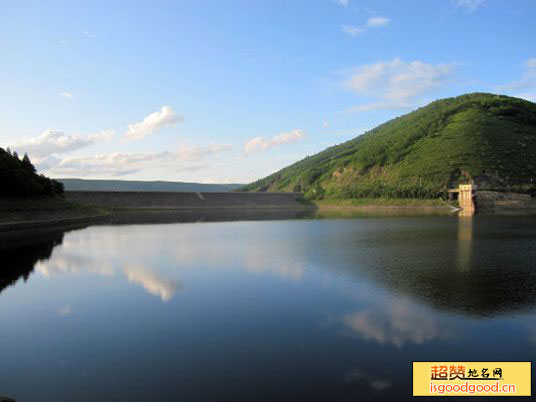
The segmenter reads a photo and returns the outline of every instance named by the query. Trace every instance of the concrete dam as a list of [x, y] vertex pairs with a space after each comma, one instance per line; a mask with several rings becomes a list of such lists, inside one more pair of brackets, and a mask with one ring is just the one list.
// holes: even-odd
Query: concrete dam
[[65, 199], [82, 204], [112, 208], [128, 208], [167, 209], [230, 209], [237, 208], [241, 209], [258, 208], [307, 208], [301, 201], [303, 193], [237, 192], [149, 192], [119, 191], [66, 191]]

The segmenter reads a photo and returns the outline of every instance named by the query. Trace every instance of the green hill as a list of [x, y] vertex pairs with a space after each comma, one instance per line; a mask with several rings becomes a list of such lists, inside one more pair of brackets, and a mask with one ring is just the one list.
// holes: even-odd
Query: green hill
[[242, 186], [239, 184], [209, 184], [193, 183], [177, 182], [155, 181], [138, 181], [116, 180], [96, 180], [74, 179], [57, 179], [63, 183], [66, 191], [131, 191], [154, 192], [230, 192]]
[[536, 180], [536, 104], [522, 99], [483, 93], [474, 93], [452, 98], [439, 100], [410, 113], [389, 121], [358, 137], [308, 157], [269, 176], [241, 188], [244, 191], [302, 191], [310, 198], [349, 198], [372, 197], [408, 198], [435, 198], [446, 194], [447, 189], [472, 180], [481, 188], [503, 190], [534, 191]]

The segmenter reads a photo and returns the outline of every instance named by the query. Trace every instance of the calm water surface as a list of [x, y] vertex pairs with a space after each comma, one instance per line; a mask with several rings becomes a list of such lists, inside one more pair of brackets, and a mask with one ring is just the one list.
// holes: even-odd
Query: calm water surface
[[356, 219], [312, 219], [234, 222], [113, 225], [21, 235], [18, 239], [3, 240], [0, 255], [0, 392], [19, 401], [326, 401], [411, 400], [411, 361], [536, 360], [536, 219], [525, 217], [483, 216], [464, 218], [454, 216], [418, 217], [363, 217]]

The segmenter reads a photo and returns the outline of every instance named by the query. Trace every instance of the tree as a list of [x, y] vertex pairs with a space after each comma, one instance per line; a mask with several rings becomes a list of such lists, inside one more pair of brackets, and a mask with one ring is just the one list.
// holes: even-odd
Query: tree
[[34, 173], [36, 172], [36, 168], [35, 167], [31, 162], [29, 157], [27, 153], [25, 153], [22, 160], [22, 164], [25, 169]]

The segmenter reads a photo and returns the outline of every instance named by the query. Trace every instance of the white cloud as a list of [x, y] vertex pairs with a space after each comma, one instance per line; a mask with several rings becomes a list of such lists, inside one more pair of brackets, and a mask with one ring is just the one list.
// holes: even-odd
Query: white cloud
[[63, 132], [51, 130], [45, 130], [40, 136], [11, 145], [11, 148], [21, 153], [28, 153], [30, 157], [41, 158], [49, 157], [54, 154], [61, 154], [89, 146], [101, 141], [109, 140], [114, 134], [114, 130], [106, 130], [98, 133], [85, 136], [67, 134]]
[[524, 71], [520, 79], [514, 81], [504, 85], [496, 86], [496, 90], [500, 92], [506, 91], [512, 95], [521, 98], [531, 101], [536, 101], [536, 58], [529, 58], [524, 64]]
[[370, 27], [380, 27], [388, 25], [390, 23], [390, 19], [386, 17], [378, 16], [376, 17], [372, 17], [367, 20], [367, 26]]
[[71, 92], [65, 91], [61, 91], [63, 92], [58, 93], [58, 96], [64, 98], [70, 99], [74, 97], [73, 96]]
[[339, 6], [347, 7], [349, 3], [349, 0], [334, 0], [336, 4], [341, 5]]
[[408, 107], [412, 105], [418, 97], [445, 85], [453, 76], [455, 64], [433, 64], [417, 61], [406, 62], [399, 58], [389, 61], [385, 61], [360, 66], [346, 72], [348, 76], [343, 85], [359, 95], [373, 98], [372, 102], [359, 105], [350, 109], [356, 112], [363, 112], [380, 109], [388, 109]]
[[365, 30], [364, 28], [357, 27], [355, 26], [345, 25], [341, 27], [342, 31], [349, 35], [353, 37], [357, 36], [366, 31]]
[[459, 8], [463, 8], [470, 12], [472, 12], [482, 5], [483, 5], [486, 0], [453, 0], [457, 7]]
[[250, 140], [245, 144], [244, 148], [247, 153], [258, 151], [266, 150], [276, 146], [293, 143], [302, 140], [305, 136], [305, 132], [302, 130], [296, 129], [289, 132], [284, 132], [277, 135], [271, 138], [257, 137]]
[[82, 34], [88, 38], [92, 38], [95, 39], [97, 37], [92, 31], [88, 30], [84, 30], [83, 32], [82, 30]]
[[150, 114], [141, 122], [128, 125], [127, 131], [125, 134], [125, 138], [129, 140], [136, 140], [141, 139], [154, 132], [168, 126], [172, 126], [184, 120], [182, 116], [177, 115], [170, 106], [163, 106], [160, 110]]
[[403, 108], [407, 108], [413, 106], [408, 102], [390, 102], [386, 101], [384, 102], [374, 102], [357, 105], [352, 107], [347, 110], [348, 112], [357, 113], [364, 113], [377, 110], [395, 110]]
[[[160, 153], [140, 153], [136, 154], [122, 153], [113, 153], [101, 155], [78, 157], [58, 159], [56, 165], [48, 167], [48, 170], [55, 175], [65, 176], [91, 176], [98, 175], [121, 176], [136, 172], [151, 164], [166, 164], [173, 161], [173, 155], [167, 151]], [[42, 169], [41, 165], [37, 164], [38, 169]]]
[[530, 58], [532, 59], [527, 60], [526, 64], [526, 68], [530, 70], [530, 72], [531, 70], [533, 75], [536, 75], [536, 57], [534, 58]]
[[343, 25], [341, 28], [343, 32], [353, 37], [360, 35], [367, 31], [369, 29], [383, 27], [387, 26], [390, 22], [389, 18], [381, 16], [372, 17], [368, 18], [364, 27], [355, 26], [351, 25]]
[[325, 119], [322, 123], [323, 128], [329, 128], [330, 126], [330, 122], [326, 120]]
[[513, 96], [527, 100], [536, 103], [536, 92], [520, 92], [522, 93], [517, 93], [514, 95]]
[[232, 144], [219, 144], [211, 143], [206, 146], [180, 146], [177, 152], [177, 156], [182, 160], [195, 160], [199, 159], [228, 150], [232, 148]]
[[117, 176], [122, 176], [148, 169], [170, 169], [176, 172], [193, 171], [200, 170], [207, 167], [206, 163], [201, 163], [202, 160], [212, 155], [229, 150], [232, 146], [228, 144], [210, 144], [206, 146], [182, 146], [175, 152], [133, 153], [112, 153], [100, 155], [77, 157], [59, 158], [55, 157], [46, 159], [36, 165], [39, 170], [46, 171], [50, 174], [63, 177], [70, 176], [92, 177]]

